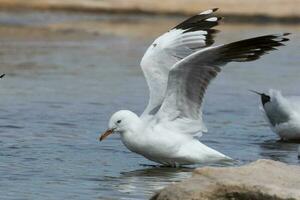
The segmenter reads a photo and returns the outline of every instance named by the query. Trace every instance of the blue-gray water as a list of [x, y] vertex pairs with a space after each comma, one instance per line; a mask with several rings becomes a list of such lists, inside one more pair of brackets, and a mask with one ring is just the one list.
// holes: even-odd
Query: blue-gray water
[[[120, 109], [129, 109], [138, 113], [142, 112], [148, 100], [148, 89], [139, 65], [143, 53], [155, 36], [183, 19], [160, 19], [165, 23], [159, 24], [160, 17], [142, 19], [155, 30], [143, 28], [143, 21], [136, 17], [129, 18], [124, 25], [118, 18], [110, 16], [84, 16], [56, 14], [28, 13], [13, 14], [2, 12], [0, 16], [0, 73], [6, 73], [0, 84], [0, 199], [146, 199], [163, 186], [191, 176], [191, 169], [177, 169], [145, 167], [139, 164], [154, 164], [142, 157], [128, 151], [116, 135], [99, 144], [98, 135], [107, 128], [107, 123], [111, 114]], [[292, 32], [291, 41], [279, 51], [270, 53], [258, 61], [250, 63], [234, 63], [227, 65], [209, 87], [204, 106], [204, 119], [210, 131], [201, 138], [202, 142], [240, 161], [241, 164], [264, 158], [295, 164], [299, 164], [296, 151], [298, 144], [277, 142], [278, 138], [269, 128], [258, 108], [260, 103], [257, 96], [248, 92], [248, 88], [264, 92], [270, 88], [282, 89], [284, 95], [300, 95], [299, 87], [300, 61], [299, 57], [300, 37], [300, 30], [297, 26], [263, 25], [223, 25], [218, 28], [223, 31], [218, 36], [217, 43], [223, 43], [269, 33]], [[53, 30], [50, 25], [60, 22], [74, 22], [74, 28], [78, 20], [101, 24], [103, 19], [106, 28], [112, 28], [108, 32], [65, 29]], [[135, 35], [135, 19], [139, 19]], [[115, 28], [122, 24], [122, 29]], [[110, 25], [110, 18], [114, 18]]]

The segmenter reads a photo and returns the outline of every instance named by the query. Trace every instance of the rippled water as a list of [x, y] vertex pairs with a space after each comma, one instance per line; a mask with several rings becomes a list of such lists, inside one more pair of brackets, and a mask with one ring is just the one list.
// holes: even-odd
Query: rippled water
[[[139, 164], [154, 164], [140, 156], [129, 152], [120, 141], [117, 136], [113, 136], [101, 143], [97, 140], [99, 133], [107, 128], [107, 123], [111, 114], [120, 109], [129, 109], [141, 114], [146, 104], [148, 90], [139, 66], [139, 61], [144, 51], [156, 35], [142, 32], [135, 36], [123, 34], [100, 34], [68, 39], [68, 34], [57, 38], [43, 32], [36, 38], [31, 35], [14, 38], [14, 34], [18, 35], [18, 28], [17, 31], [6, 35], [2, 29], [0, 41], [0, 73], [8, 74], [0, 82], [0, 199], [139, 199], [147, 199], [156, 191], [166, 185], [191, 176], [191, 168], [174, 169], [145, 166]], [[281, 89], [286, 95], [300, 95], [299, 86], [300, 63], [299, 54], [300, 41], [299, 28], [293, 26], [265, 25], [261, 26], [247, 25], [220, 26], [221, 33], [218, 42], [227, 42], [247, 37], [276, 32], [292, 32], [291, 41], [288, 45], [256, 62], [250, 63], [233, 63], [227, 66], [209, 88], [204, 106], [204, 116], [209, 132], [201, 138], [202, 142], [244, 163], [250, 162], [260, 158], [273, 159], [288, 163], [298, 164], [296, 149], [299, 144], [278, 142], [278, 137], [269, 129], [258, 108], [259, 98], [246, 90], [251, 89], [264, 91], [270, 88]], [[16, 16], [11, 17], [6, 13], [1, 13], [1, 24], [28, 24], [36, 26], [41, 18]], [[152, 22], [153, 28], [157, 23], [157, 17]], [[170, 19], [170, 26], [178, 19]], [[42, 21], [48, 18], [43, 15]], [[92, 20], [98, 19], [92, 16]]]

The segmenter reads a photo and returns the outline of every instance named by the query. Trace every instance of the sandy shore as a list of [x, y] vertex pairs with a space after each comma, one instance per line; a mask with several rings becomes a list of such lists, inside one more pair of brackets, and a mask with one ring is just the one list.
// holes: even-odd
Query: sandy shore
[[280, 18], [282, 19], [287, 18], [300, 18], [300, 0], [263, 0], [265, 1], [257, 0], [248, 1], [232, 0], [212, 0], [208, 1], [204, 0], [141, 0], [76, 0], [25, 0], [0, 0], [0, 9], [34, 9], [77, 11], [90, 12], [101, 12], [136, 13], [172, 14], [181, 14], [190, 15], [209, 8], [216, 7], [220, 8], [220, 14], [224, 15], [239, 16], [246, 16], [250, 17], [254, 16]]

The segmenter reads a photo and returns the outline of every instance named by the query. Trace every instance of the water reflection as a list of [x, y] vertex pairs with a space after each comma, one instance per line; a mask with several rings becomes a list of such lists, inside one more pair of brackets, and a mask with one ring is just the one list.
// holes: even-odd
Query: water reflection
[[121, 172], [120, 178], [122, 178], [139, 177], [152, 179], [153, 178], [164, 178], [171, 179], [178, 178], [178, 175], [183, 174], [187, 172], [191, 172], [195, 169], [193, 167], [189, 167], [173, 168], [166, 167], [160, 166], [153, 166], [155, 167], [151, 167], [144, 169], [140, 169], [127, 172]]
[[290, 142], [279, 140], [266, 140], [259, 144], [261, 151], [260, 153], [261, 157], [270, 159], [283, 162], [289, 162], [293, 159], [295, 163], [297, 160], [298, 147], [300, 143], [300, 141], [288, 141]]
[[[202, 167], [198, 165], [198, 166], [175, 168], [163, 167], [158, 165], [151, 167], [146, 167], [146, 168], [129, 171], [125, 171], [121, 172], [119, 176], [105, 176], [102, 178], [92, 178], [84, 179], [91, 181], [99, 183], [99, 187], [95, 188], [95, 190], [100, 191], [102, 195], [106, 195], [107, 191], [112, 191], [113, 189], [115, 195], [117, 194], [124, 199], [131, 199], [148, 198], [154, 194], [154, 192], [159, 190], [170, 184], [178, 182], [190, 177], [191, 177], [193, 170], [197, 167]], [[211, 166], [216, 166], [233, 165], [237, 163], [220, 163], [218, 164], [214, 164]], [[139, 167], [145, 167], [144, 165]]]
[[177, 168], [155, 167], [149, 167], [147, 168], [130, 171], [121, 172], [119, 176], [114, 177], [108, 176], [99, 179], [91, 178], [87, 180], [91, 181], [95, 181], [99, 183], [99, 187], [94, 190], [101, 191], [102, 195], [106, 196], [108, 190], [114, 190], [114, 194], [118, 194], [123, 199], [141, 198], [142, 197], [146, 198], [154, 194], [154, 191], [158, 191], [168, 184], [174, 183], [184, 179], [190, 177], [192, 172], [194, 168]]

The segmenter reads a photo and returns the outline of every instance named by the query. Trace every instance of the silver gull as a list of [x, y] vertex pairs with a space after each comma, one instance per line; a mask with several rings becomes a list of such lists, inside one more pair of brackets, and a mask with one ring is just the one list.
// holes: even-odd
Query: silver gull
[[282, 42], [287, 41], [286, 34], [281, 34], [267, 35], [239, 41], [223, 45], [211, 46], [214, 42], [214, 36], [218, 31], [212, 28], [218, 25], [221, 18], [215, 15], [216, 9], [210, 9], [192, 17], [184, 21], [169, 31], [159, 37], [153, 42], [144, 55], [141, 62], [141, 66], [150, 90], [150, 97], [148, 105], [145, 110], [140, 116], [128, 110], [122, 110], [113, 114], [109, 121], [108, 128], [100, 137], [100, 142], [109, 135], [113, 133], [119, 133], [123, 144], [131, 151], [141, 155], [150, 160], [165, 165], [175, 167], [182, 165], [201, 163], [211, 163], [231, 160], [231, 158], [201, 143], [196, 136], [201, 136], [202, 133], [207, 131], [202, 119], [201, 106], [205, 91], [211, 80], [216, 77], [221, 70], [223, 66], [230, 62], [244, 62], [256, 60], [271, 50], [275, 50], [279, 46], [283, 46]]

